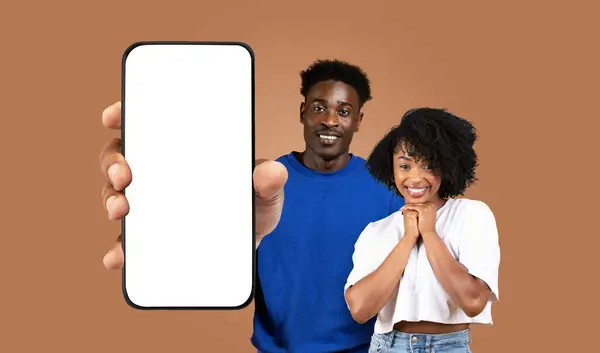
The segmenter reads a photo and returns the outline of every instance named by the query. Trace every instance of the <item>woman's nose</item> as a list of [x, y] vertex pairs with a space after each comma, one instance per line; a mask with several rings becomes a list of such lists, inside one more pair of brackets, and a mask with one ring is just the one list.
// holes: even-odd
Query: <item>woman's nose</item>
[[422, 178], [422, 172], [420, 168], [412, 168], [409, 174], [409, 180], [413, 181], [420, 181]]

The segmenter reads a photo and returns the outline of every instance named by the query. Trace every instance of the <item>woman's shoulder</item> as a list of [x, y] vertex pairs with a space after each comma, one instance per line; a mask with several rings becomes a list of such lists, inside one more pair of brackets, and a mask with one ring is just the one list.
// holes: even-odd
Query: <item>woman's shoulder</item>
[[464, 198], [455, 198], [450, 200], [452, 200], [452, 204], [451, 208], [452, 208], [462, 213], [473, 214], [473, 213], [478, 214], [492, 214], [492, 211], [489, 205], [485, 202], [481, 200], [476, 199]]
[[497, 227], [497, 221], [495, 215], [489, 205], [485, 201], [466, 198], [458, 198], [453, 201], [452, 209], [449, 213], [449, 217], [447, 218], [447, 222], [452, 222], [463, 225], [470, 229], [476, 229], [480, 231], [483, 229], [492, 229]]
[[395, 230], [399, 228], [403, 229], [403, 223], [404, 219], [401, 211], [399, 210], [381, 219], [374, 221], [370, 222], [367, 226], [368, 231], [371, 232], [381, 233], [391, 229], [391, 230]]

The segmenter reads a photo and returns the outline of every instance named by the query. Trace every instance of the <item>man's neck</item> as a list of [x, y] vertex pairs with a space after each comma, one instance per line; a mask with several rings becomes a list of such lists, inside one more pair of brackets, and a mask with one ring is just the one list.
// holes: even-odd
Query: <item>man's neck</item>
[[316, 155], [307, 149], [303, 152], [295, 154], [297, 159], [305, 166], [310, 169], [319, 172], [334, 172], [338, 171], [342, 169], [346, 166], [350, 159], [349, 153], [345, 153], [333, 159], [324, 159]]

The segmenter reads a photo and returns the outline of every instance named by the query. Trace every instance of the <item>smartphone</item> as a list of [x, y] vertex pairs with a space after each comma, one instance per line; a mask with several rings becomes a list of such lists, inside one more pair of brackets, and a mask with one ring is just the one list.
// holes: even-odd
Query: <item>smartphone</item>
[[122, 239], [124, 252], [123, 293], [128, 304], [137, 309], [242, 309], [252, 301], [255, 264], [255, 239], [254, 194], [252, 176], [254, 165], [254, 55], [250, 46], [244, 43], [218, 42], [138, 42], [128, 47], [122, 57], [122, 151], [132, 171], [132, 181], [125, 191], [131, 210], [122, 222]]

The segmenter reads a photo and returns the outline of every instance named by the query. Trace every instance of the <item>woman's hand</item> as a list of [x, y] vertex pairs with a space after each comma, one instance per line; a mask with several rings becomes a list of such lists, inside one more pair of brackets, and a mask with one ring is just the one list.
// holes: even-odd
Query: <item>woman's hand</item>
[[404, 237], [408, 237], [412, 238], [416, 240], [420, 234], [418, 224], [418, 213], [413, 210], [403, 210], [404, 224]]
[[[418, 231], [422, 236], [428, 234], [432, 233], [436, 233], [436, 227], [437, 211], [433, 204], [429, 203], [425, 203], [421, 204], [407, 204], [401, 208], [402, 211], [405, 216], [405, 223], [406, 221], [406, 215], [407, 211], [412, 211], [417, 213]], [[406, 222], [405, 225], [406, 228]]]

